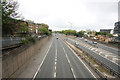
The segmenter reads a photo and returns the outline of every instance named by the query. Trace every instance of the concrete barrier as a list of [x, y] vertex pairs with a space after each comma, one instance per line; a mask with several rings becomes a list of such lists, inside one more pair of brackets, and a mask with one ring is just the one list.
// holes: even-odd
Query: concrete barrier
[[33, 56], [37, 53], [38, 53], [39, 50], [43, 48], [41, 47], [44, 46], [48, 40], [49, 41], [51, 38], [51, 36], [47, 37], [49, 36], [42, 38], [39, 40], [37, 40], [35, 44], [31, 43], [27, 45], [23, 46], [22, 46], [19, 48], [11, 52], [10, 55], [6, 56], [5, 55], [2, 59], [2, 78], [16, 78], [25, 68], [27, 64], [26, 64], [32, 56]]

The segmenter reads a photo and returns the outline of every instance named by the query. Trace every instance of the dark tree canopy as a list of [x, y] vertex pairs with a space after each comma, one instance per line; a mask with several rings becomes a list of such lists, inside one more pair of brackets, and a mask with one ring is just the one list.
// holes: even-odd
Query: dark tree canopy
[[15, 19], [20, 17], [20, 15], [17, 11], [19, 4], [18, 6], [18, 2], [10, 0], [8, 1], [4, 1], [1, 3], [2, 7], [2, 34], [3, 36], [12, 35], [15, 30], [16, 32], [16, 28], [17, 24], [15, 23], [18, 23], [18, 20]]

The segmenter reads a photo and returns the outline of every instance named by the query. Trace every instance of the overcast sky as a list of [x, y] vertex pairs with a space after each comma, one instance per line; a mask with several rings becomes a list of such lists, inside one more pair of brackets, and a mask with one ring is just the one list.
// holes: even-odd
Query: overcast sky
[[[73, 29], [78, 30], [76, 31], [82, 30], [86, 30], [88, 29], [95, 30], [99, 31], [99, 29], [104, 29], [102, 28], [109, 29], [113, 29], [114, 27], [114, 23], [118, 21], [118, 1], [120, 0], [17, 0], [19, 4], [19, 11], [25, 18], [26, 19], [32, 20], [37, 23], [44, 23], [49, 25], [50, 29], [55, 30]], [[72, 28], [71, 26], [72, 23]]]

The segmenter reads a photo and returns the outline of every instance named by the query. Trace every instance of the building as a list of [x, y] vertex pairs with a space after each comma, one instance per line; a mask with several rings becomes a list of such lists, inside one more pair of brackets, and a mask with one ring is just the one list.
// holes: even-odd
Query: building
[[113, 31], [115, 30], [111, 29], [100, 29], [100, 32], [104, 33], [102, 32], [104, 32], [108, 33], [113, 34]]
[[120, 21], [119, 21], [115, 23], [114, 32], [114, 34], [120, 35]]
[[35, 23], [29, 22], [28, 22], [28, 26], [29, 32], [34, 33], [35, 33], [36, 28]]

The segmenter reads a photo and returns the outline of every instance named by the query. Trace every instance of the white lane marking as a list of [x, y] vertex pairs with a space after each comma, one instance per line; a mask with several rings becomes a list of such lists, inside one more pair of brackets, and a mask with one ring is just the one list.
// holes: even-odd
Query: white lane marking
[[[108, 48], [108, 47], [109, 46], [107, 46], [99, 43], [98, 44]], [[117, 50], [118, 52], [118, 49], [111, 47], [109, 47], [110, 48], [114, 50]]]
[[55, 64], [56, 66], [56, 61]]
[[68, 62], [70, 63], [69, 59]]
[[55, 67], [54, 78], [56, 78], [56, 71], [57, 59], [57, 45], [56, 43], [56, 48], [55, 59]]
[[[115, 62], [112, 60], [104, 56], [103, 56], [101, 54], [99, 54], [95, 51], [97, 48], [94, 48], [92, 47], [92, 48], [90, 48], [90, 49], [88, 48], [90, 50], [93, 51], [96, 54], [100, 55], [102, 57], [106, 59], [109, 61], [119, 66], [120, 66], [117, 62]], [[102, 49], [100, 47], [101, 51], [104, 53], [104, 52], [110, 52], [103, 49]], [[112, 54], [115, 55], [115, 54], [111, 53]], [[80, 44], [83, 45], [85, 47], [83, 44]], [[116, 56], [118, 56], [117, 54]], [[103, 51], [105, 51], [103, 52]], [[71, 40], [72, 41], [72, 40]], [[74, 42], [74, 41], [73, 42]], [[78, 42], [77, 42], [78, 43]], [[110, 54], [110, 53], [109, 53]]]
[[55, 69], [56, 71], [56, 67], [55, 65]]
[[57, 60], [57, 58], [55, 58], [55, 63]]
[[33, 80], [34, 80], [38, 73], [46, 57], [52, 45], [53, 41], [52, 40], [51, 44], [48, 49], [44, 58], [43, 59], [36, 72], [32, 79]]
[[54, 74], [54, 78], [56, 78], [56, 71]]
[[64, 48], [63, 46], [63, 48], [64, 52], [66, 56], [68, 62], [70, 66], [70, 68], [72, 72], [73, 76], [75, 79], [76, 80], [77, 80], [74, 72], [71, 64], [66, 52]]
[[96, 77], [95, 76], [89, 69], [83, 62], [75, 53], [68, 45], [64, 42], [74, 54], [82, 63], [91, 74], [95, 79]]

